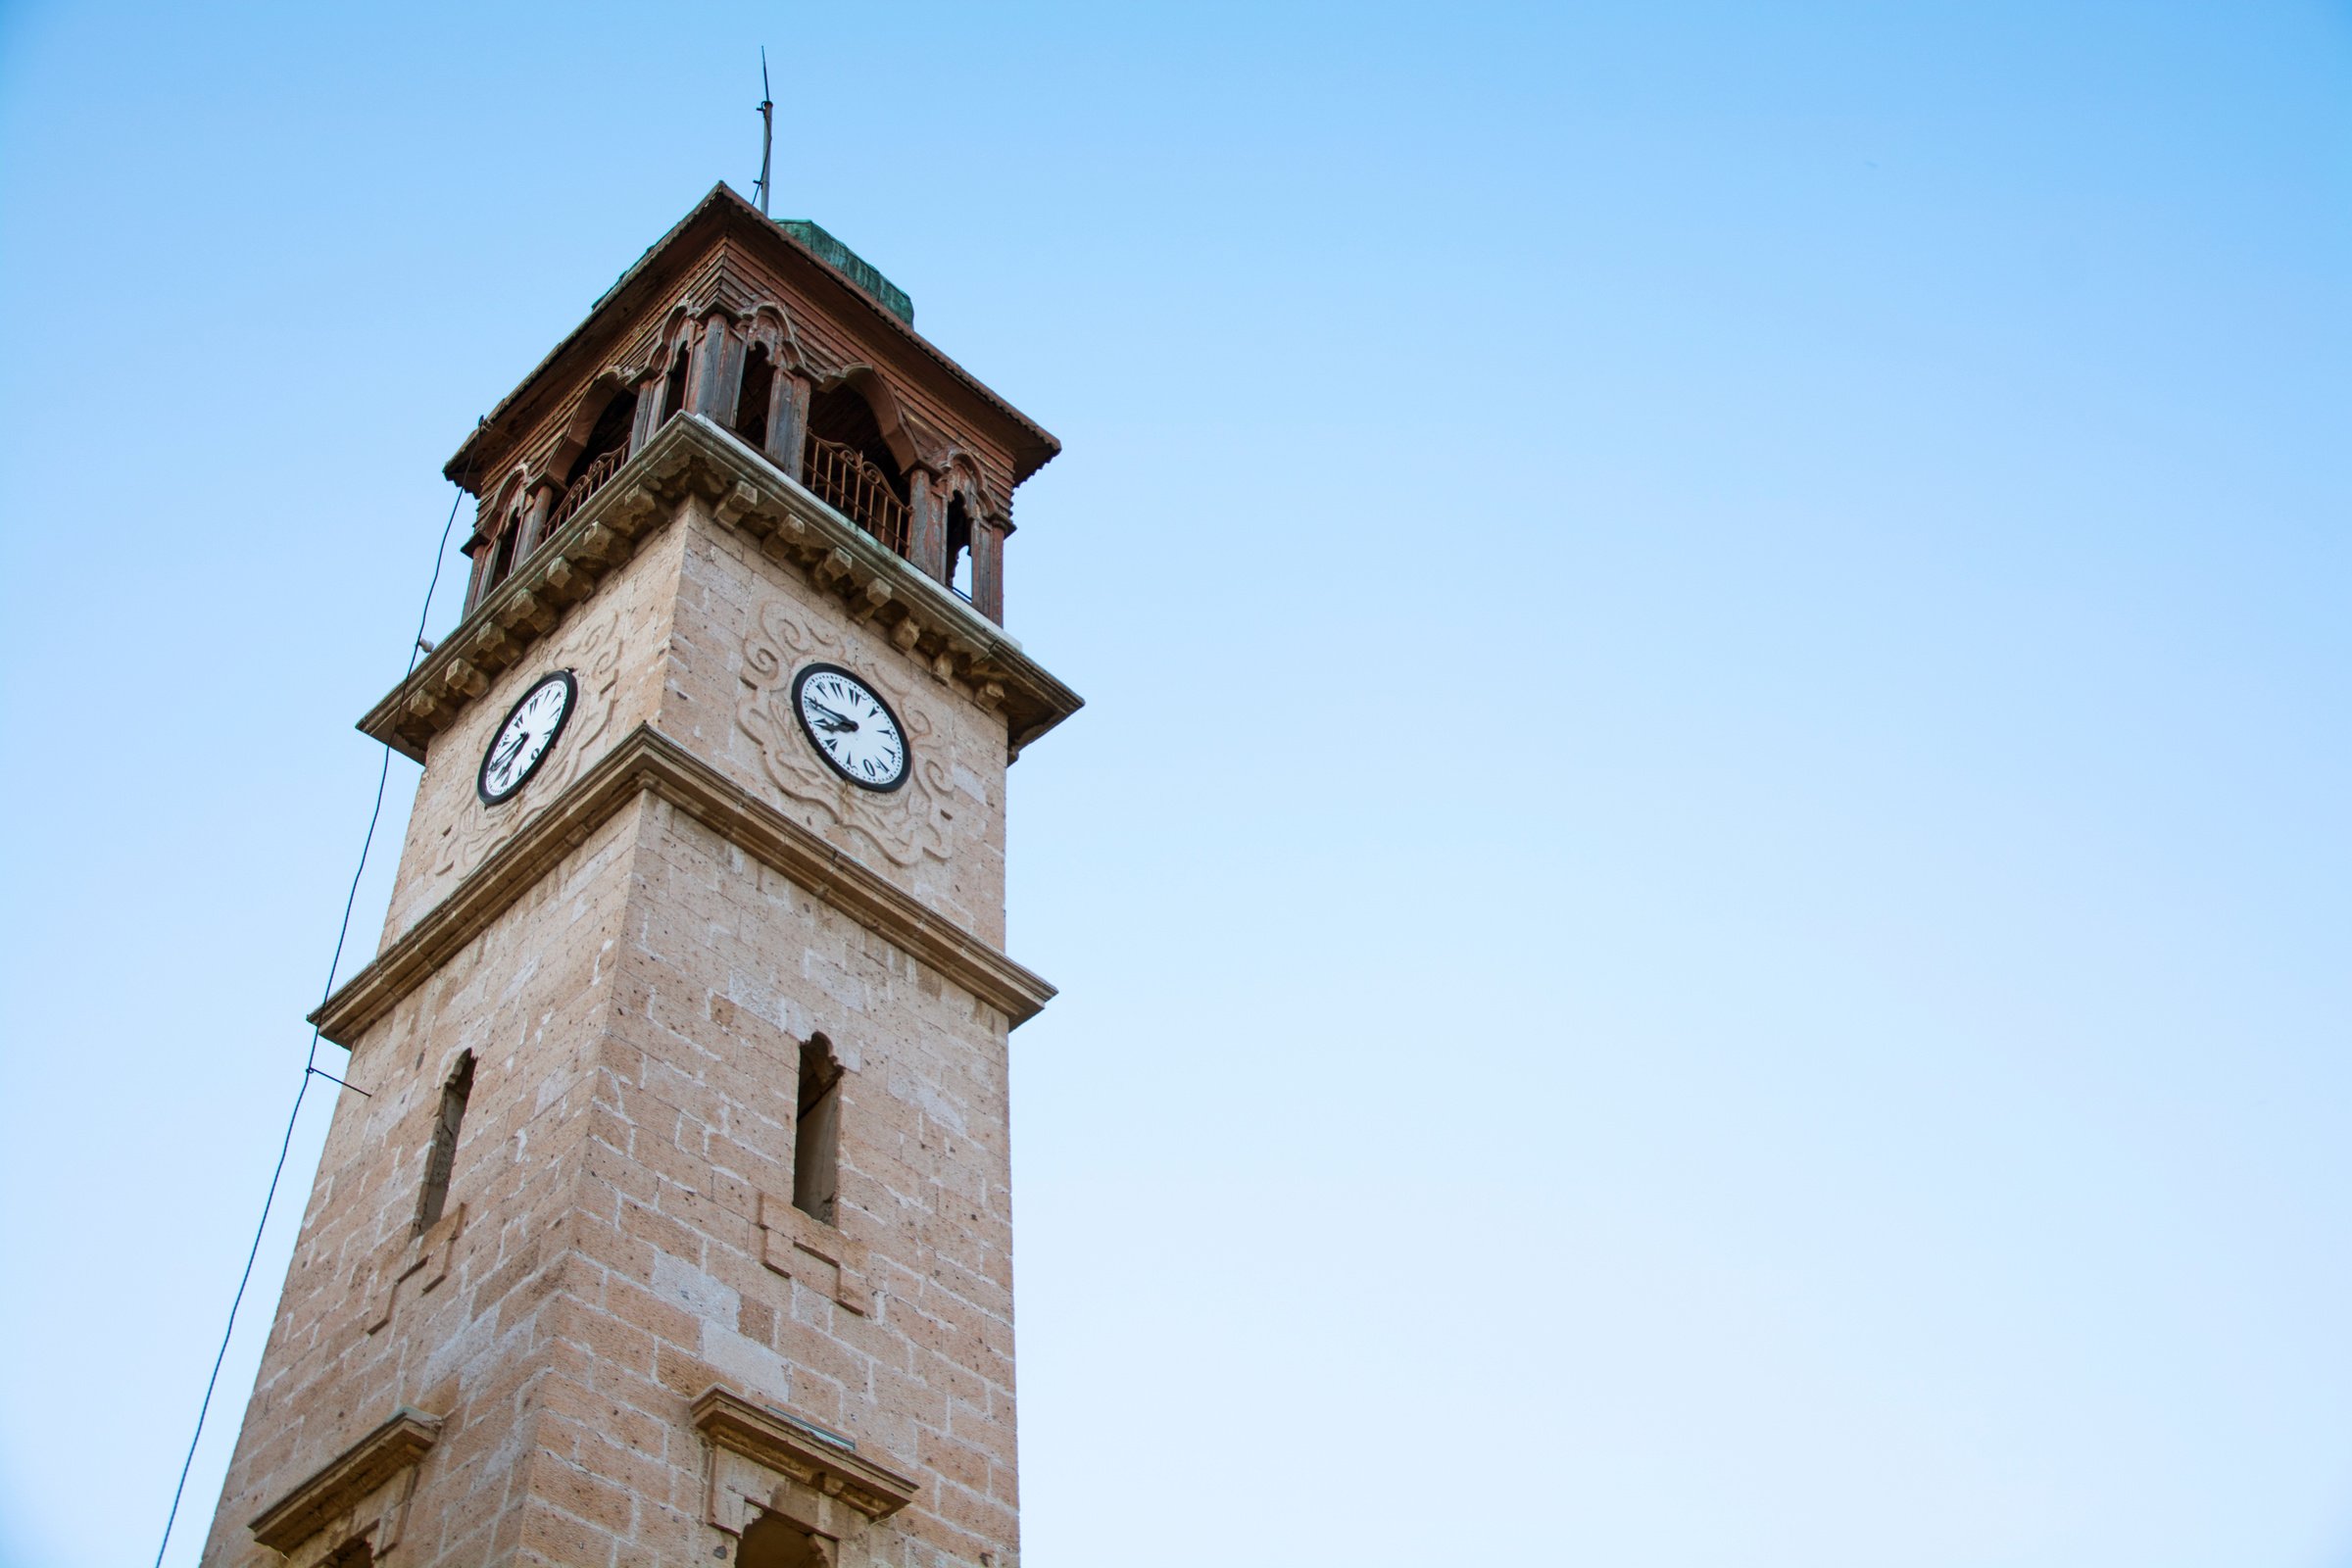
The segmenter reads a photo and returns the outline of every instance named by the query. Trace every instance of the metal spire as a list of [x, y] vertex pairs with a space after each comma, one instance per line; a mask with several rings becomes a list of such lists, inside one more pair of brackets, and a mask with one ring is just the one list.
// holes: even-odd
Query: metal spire
[[772, 144], [773, 102], [770, 93], [764, 46], [760, 47], [763, 99], [757, 108], [762, 119], [762, 152], [760, 172], [755, 188], [757, 204], [763, 215], [768, 215], [770, 196], [770, 167]]

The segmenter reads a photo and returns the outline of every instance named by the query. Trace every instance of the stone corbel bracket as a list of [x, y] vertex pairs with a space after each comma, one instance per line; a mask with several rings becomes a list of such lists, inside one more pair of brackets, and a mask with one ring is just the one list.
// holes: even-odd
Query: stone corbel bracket
[[487, 691], [491, 678], [520, 659], [532, 644], [556, 628], [567, 609], [589, 597], [600, 579], [626, 563], [642, 540], [666, 520], [691, 482], [674, 439], [658, 438], [628, 462], [565, 524], [547, 538], [385, 697], [360, 720], [359, 729], [420, 763], [433, 737], [452, 724], [470, 702]]
[[762, 1239], [761, 1258], [765, 1267], [824, 1295], [849, 1311], [864, 1317], [872, 1315], [872, 1301], [867, 1280], [868, 1247], [771, 1194], [759, 1194], [759, 1222]]
[[858, 1455], [846, 1440], [833, 1439], [814, 1428], [714, 1384], [691, 1404], [692, 1420], [708, 1444], [706, 1523], [737, 1537], [753, 1522], [754, 1509], [778, 1514], [810, 1535], [830, 1558], [833, 1546], [858, 1525], [887, 1517], [916, 1499], [918, 1483]]
[[398, 1542], [416, 1478], [416, 1466], [441, 1436], [442, 1419], [403, 1406], [384, 1422], [252, 1521], [249, 1528], [259, 1544], [284, 1556], [296, 1568], [309, 1568], [364, 1537], [379, 1561]]
[[568, 607], [588, 597], [600, 577], [618, 567], [690, 493], [703, 497], [718, 521], [747, 535], [766, 557], [805, 573], [814, 586], [845, 601], [855, 618], [882, 628], [895, 646], [984, 709], [1004, 715], [1010, 757], [1076, 711], [1084, 701], [1023, 652], [1018, 643], [955, 594], [870, 536], [739, 438], [698, 414], [674, 416], [561, 528], [540, 544], [413, 672], [360, 720], [361, 730], [420, 763], [432, 740], [536, 641], [554, 629]]

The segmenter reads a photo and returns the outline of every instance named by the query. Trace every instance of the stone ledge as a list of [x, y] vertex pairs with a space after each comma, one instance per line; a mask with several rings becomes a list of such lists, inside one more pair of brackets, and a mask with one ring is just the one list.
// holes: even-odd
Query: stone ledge
[[249, 1528], [261, 1544], [289, 1556], [334, 1518], [352, 1509], [404, 1469], [415, 1465], [432, 1447], [441, 1433], [442, 1419], [402, 1406], [391, 1417], [251, 1522]]
[[763, 802], [648, 725], [639, 725], [458, 883], [454, 889], [309, 1017], [325, 1038], [347, 1049], [529, 891], [585, 838], [641, 793], [655, 794], [748, 854], [1002, 1011], [1015, 1027], [1039, 1012], [1056, 989], [994, 947], [943, 919], [916, 899]]
[[890, 641], [932, 675], [1004, 717], [1011, 757], [1076, 711], [1084, 701], [1026, 655], [1015, 640], [939, 583], [858, 527], [738, 438], [696, 413], [673, 416], [564, 525], [540, 544], [405, 679], [359, 721], [360, 730], [421, 763], [432, 740], [535, 642], [555, 629], [568, 607], [592, 596], [599, 579], [627, 562], [641, 540], [666, 524], [689, 493], [702, 496], [721, 523], [747, 535], [767, 558], [802, 570], [817, 588], [849, 603], [853, 615], [887, 629]]
[[766, 1468], [849, 1504], [871, 1521], [884, 1518], [915, 1500], [918, 1483], [857, 1455], [852, 1448], [823, 1440], [807, 1427], [715, 1384], [697, 1398], [691, 1408], [693, 1423], [714, 1446], [738, 1453]]

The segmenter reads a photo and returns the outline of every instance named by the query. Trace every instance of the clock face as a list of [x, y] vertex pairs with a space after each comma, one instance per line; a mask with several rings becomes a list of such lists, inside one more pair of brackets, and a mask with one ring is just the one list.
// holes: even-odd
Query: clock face
[[830, 766], [849, 782], [879, 793], [895, 790], [906, 781], [909, 758], [904, 731], [896, 715], [878, 694], [851, 672], [836, 665], [817, 663], [805, 667], [794, 680], [793, 707], [802, 728]]
[[518, 700], [495, 735], [483, 759], [477, 780], [477, 792], [484, 805], [495, 806], [513, 797], [526, 782], [557, 742], [576, 700], [576, 681], [569, 670], [560, 670], [543, 677]]

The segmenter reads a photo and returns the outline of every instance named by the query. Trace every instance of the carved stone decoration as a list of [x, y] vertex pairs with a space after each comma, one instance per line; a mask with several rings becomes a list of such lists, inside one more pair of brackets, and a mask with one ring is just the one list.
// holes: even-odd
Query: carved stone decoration
[[404, 1407], [252, 1521], [249, 1527], [256, 1540], [295, 1568], [320, 1568], [360, 1543], [366, 1543], [374, 1560], [381, 1563], [399, 1543], [416, 1482], [418, 1463], [441, 1435], [442, 1419]]
[[445, 828], [434, 866], [435, 877], [466, 873], [479, 864], [493, 848], [557, 798], [579, 773], [612, 721], [623, 653], [617, 612], [611, 612], [585, 626], [579, 644], [570, 652], [578, 687], [577, 706], [556, 750], [525, 784], [517, 799], [525, 808], [479, 809], [465, 813]]
[[872, 1316], [872, 1298], [867, 1285], [868, 1251], [865, 1244], [852, 1240], [841, 1231], [794, 1207], [788, 1200], [762, 1192], [759, 1197], [759, 1223], [761, 1234], [762, 1265], [784, 1277], [797, 1279], [849, 1311], [864, 1316]]
[[[556, 628], [564, 610], [593, 594], [600, 578], [625, 563], [640, 541], [666, 523], [684, 494], [735, 498], [712, 509], [719, 521], [759, 541], [761, 552], [833, 591], [864, 593], [876, 580], [889, 588], [888, 636], [908, 655], [928, 660], [938, 682], [955, 683], [976, 672], [1004, 686], [1003, 712], [1010, 758], [1079, 710], [1084, 701], [1035, 662], [973, 606], [935, 582], [797, 483], [786, 482], [769, 461], [700, 415], [683, 414], [641, 435], [627, 463], [499, 586], [471, 607], [466, 619], [361, 721], [363, 731], [420, 763], [433, 740], [459, 721], [488, 682], [468, 658], [492, 623], [504, 634], [503, 657], [519, 661]], [[1009, 517], [994, 511], [981, 516], [975, 544], [992, 550], [1010, 526]], [[658, 410], [662, 398], [641, 387], [641, 410]]]
[[[764, 603], [744, 648], [746, 679], [737, 713], [739, 726], [758, 743], [766, 776], [788, 797], [818, 809], [843, 831], [863, 840], [891, 863], [906, 868], [925, 857], [948, 859], [955, 786], [931, 742], [937, 732], [929, 713], [929, 700], [881, 663], [849, 655], [838, 632], [806, 622], [785, 600]], [[791, 711], [791, 677], [813, 658], [841, 663], [882, 689], [905, 727], [911, 757], [907, 785], [886, 795], [859, 789], [824, 766], [803, 737]]]
[[411, 1297], [426, 1295], [446, 1280], [454, 1266], [457, 1244], [465, 1225], [466, 1205], [460, 1201], [433, 1224], [377, 1264], [368, 1298], [375, 1303], [364, 1327], [367, 1334], [373, 1335], [390, 1325], [403, 1285], [414, 1280]]
[[887, 1517], [914, 1499], [918, 1492], [914, 1481], [860, 1456], [851, 1441], [714, 1385], [694, 1401], [690, 1412], [707, 1445], [705, 1523], [737, 1539], [762, 1514], [775, 1514], [807, 1536], [826, 1562], [833, 1562], [840, 1543], [866, 1522]]

